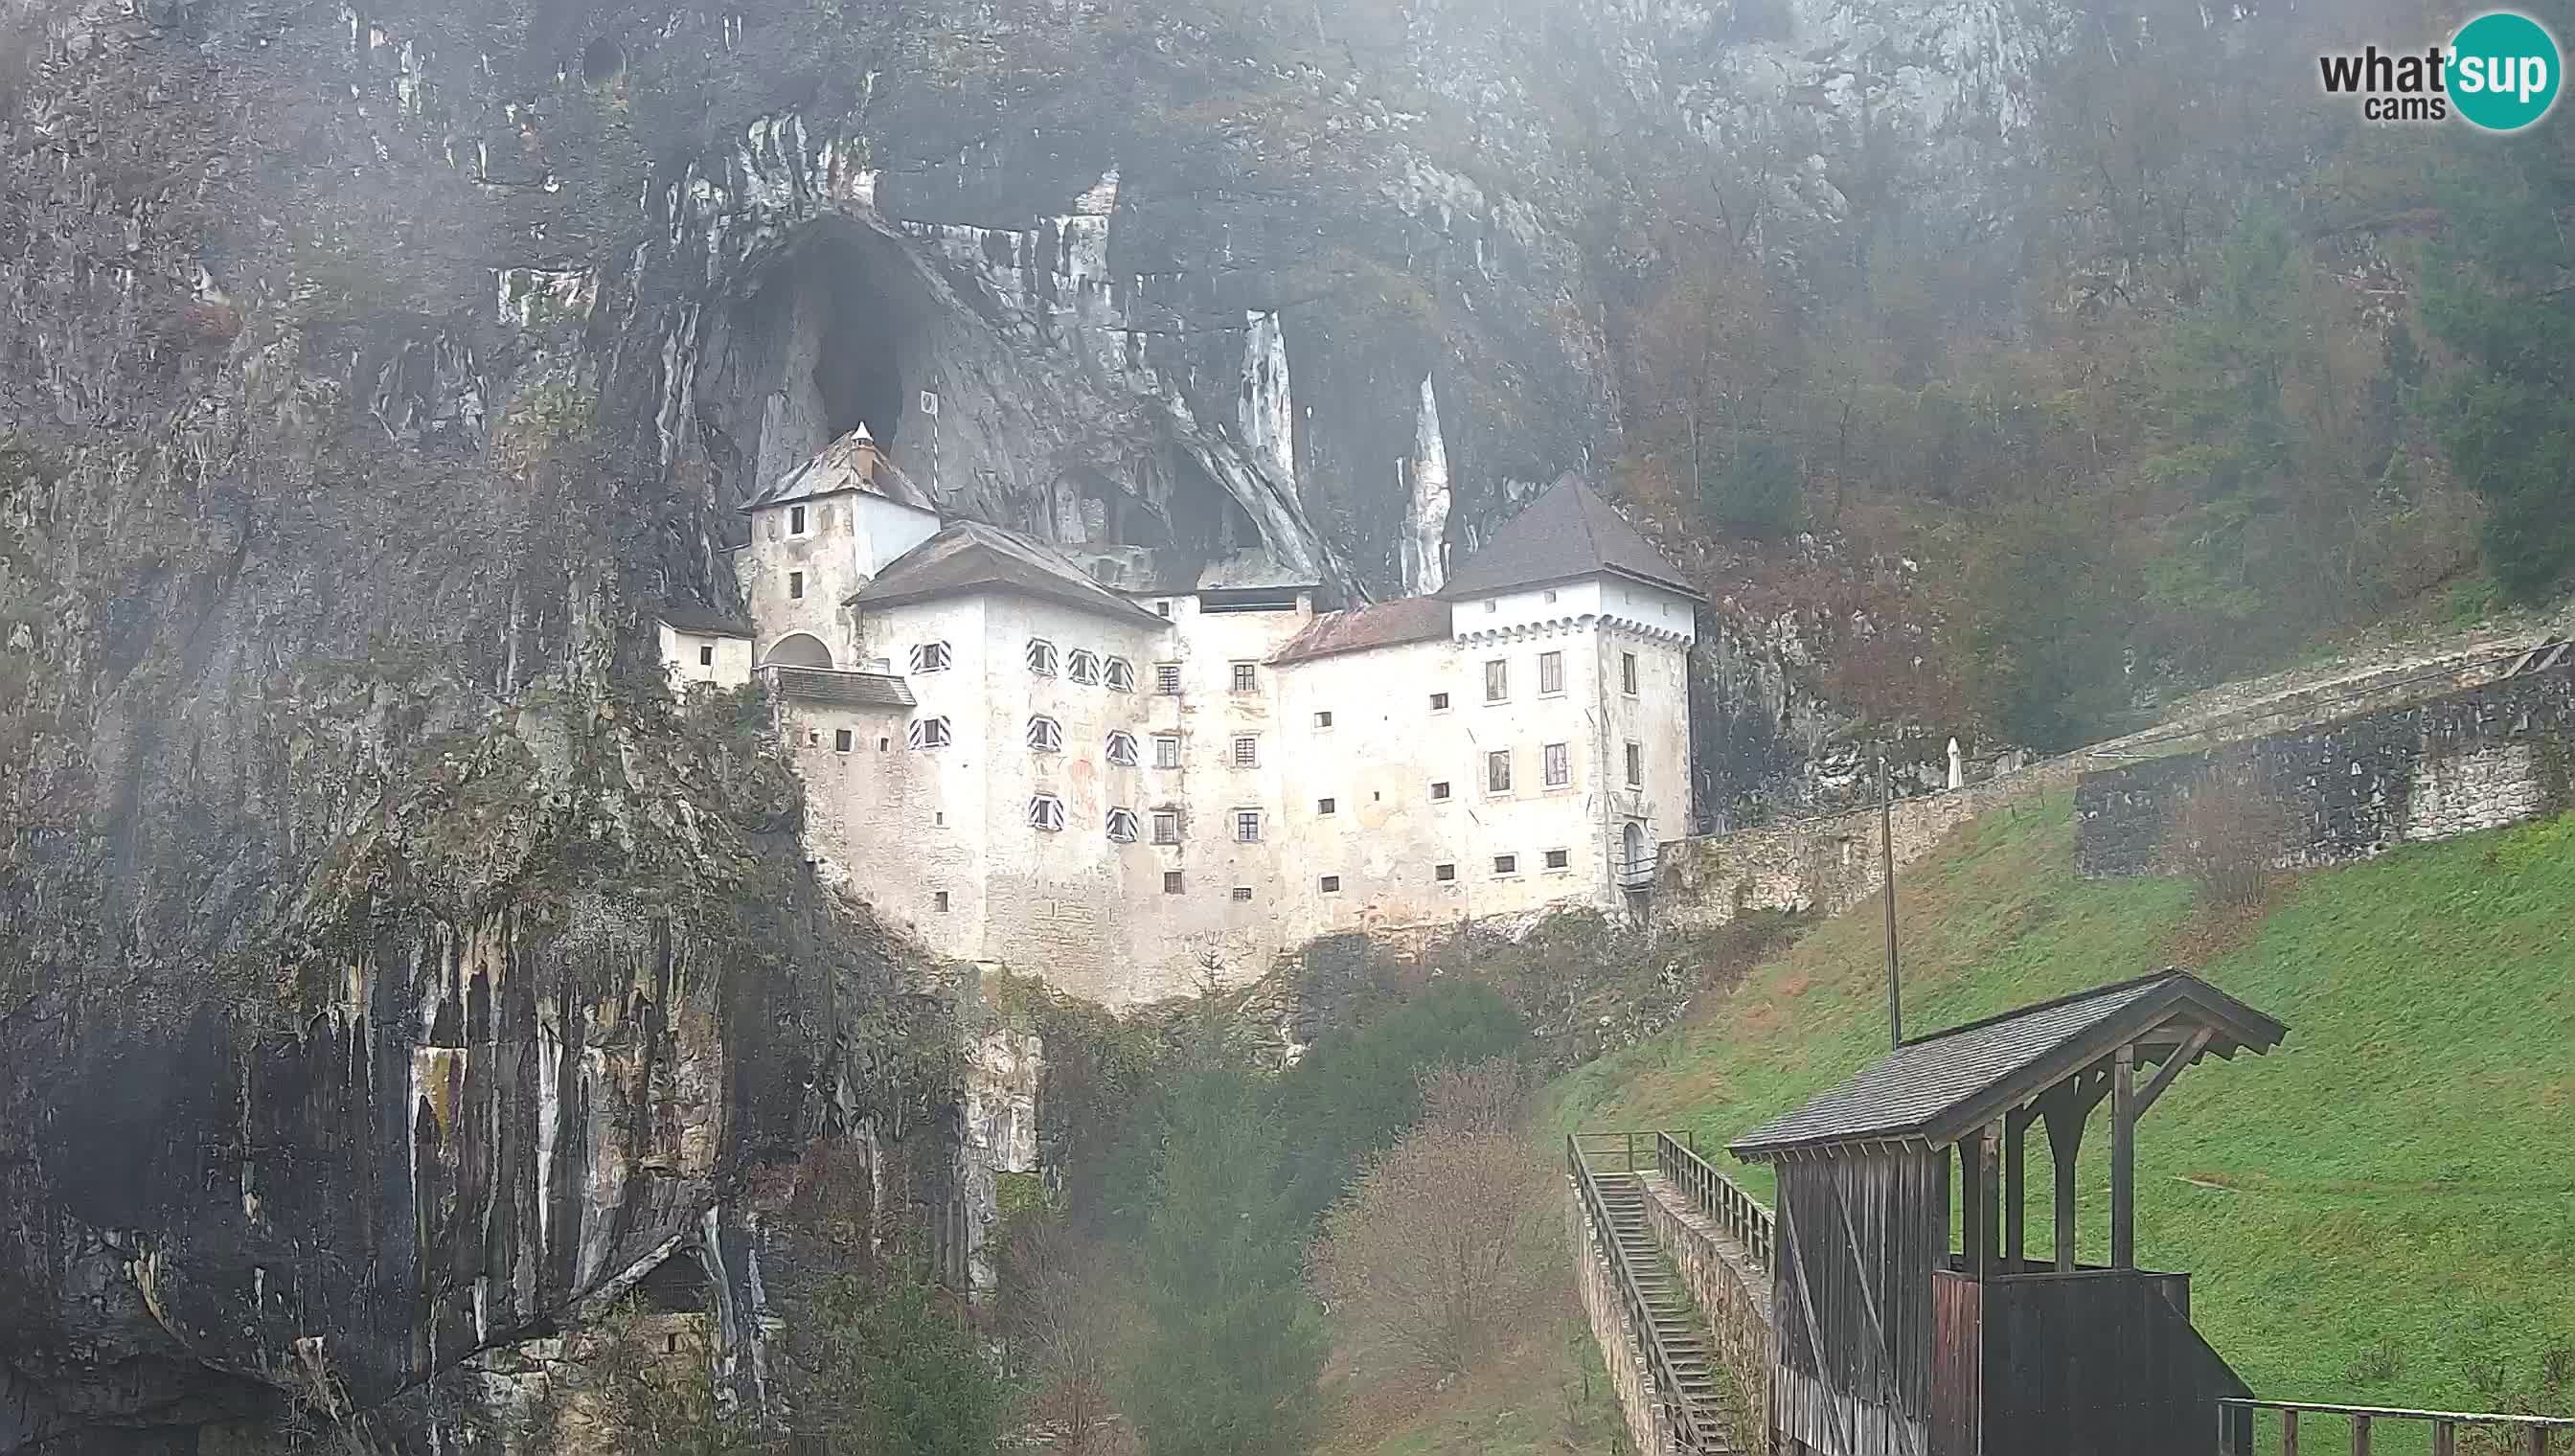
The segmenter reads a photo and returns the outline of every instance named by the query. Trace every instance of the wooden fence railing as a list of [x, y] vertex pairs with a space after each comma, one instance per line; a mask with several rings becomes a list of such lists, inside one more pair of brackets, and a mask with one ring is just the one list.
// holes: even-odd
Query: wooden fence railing
[[1694, 1149], [1694, 1134], [1684, 1133], [1687, 1144], [1668, 1131], [1655, 1133], [1655, 1166], [1697, 1209], [1718, 1224], [1765, 1272], [1773, 1269], [1773, 1214], [1731, 1178], [1700, 1157]]
[[[1567, 1134], [1566, 1145], [1567, 1165], [1595, 1237], [1595, 1251], [1611, 1269], [1621, 1302], [1640, 1342], [1654, 1387], [1654, 1394], [1683, 1450], [1717, 1452], [1727, 1449], [1721, 1436], [1702, 1427], [1682, 1381], [1682, 1373], [1658, 1335], [1636, 1271], [1628, 1264], [1579, 1134]], [[1632, 1174], [1632, 1153], [1619, 1171]]]
[[[2374, 1430], [2381, 1425], [2401, 1422], [2430, 1425], [2434, 1456], [2457, 1456], [2461, 1428], [2495, 1428], [2510, 1435], [2512, 1449], [2527, 1456], [2548, 1456], [2553, 1432], [2563, 1434], [2557, 1449], [2575, 1453], [2575, 1418], [2447, 1412], [2242, 1398], [2219, 1400], [2219, 1449], [2223, 1456], [2251, 1456], [2250, 1440], [2254, 1411], [2280, 1412], [2280, 1456], [2299, 1456], [2302, 1414], [2343, 1418], [2348, 1423], [2351, 1456], [2370, 1456]], [[2242, 1415], [2230, 1423], [2231, 1412]]]

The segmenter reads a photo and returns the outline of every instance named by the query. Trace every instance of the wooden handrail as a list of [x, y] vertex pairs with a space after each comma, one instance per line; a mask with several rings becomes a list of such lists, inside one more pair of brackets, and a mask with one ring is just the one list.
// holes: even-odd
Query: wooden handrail
[[1566, 1135], [1567, 1168], [1576, 1185], [1598, 1251], [1605, 1255], [1630, 1322], [1638, 1333], [1659, 1404], [1664, 1407], [1684, 1450], [1717, 1453], [1729, 1450], [1723, 1439], [1702, 1426], [1680, 1380], [1677, 1366], [1659, 1339], [1638, 1279], [1617, 1240], [1608, 1212], [1577, 1134]]
[[1655, 1133], [1655, 1166], [1697, 1209], [1719, 1225], [1765, 1273], [1773, 1269], [1773, 1213], [1727, 1175], [1704, 1160], [1670, 1132]]
[[2443, 1411], [2232, 1397], [2219, 1399], [2219, 1450], [2223, 1456], [2251, 1456], [2252, 1412], [2266, 1410], [2281, 1412], [2281, 1456], [2299, 1456], [2300, 1416], [2310, 1413], [2348, 1418], [2353, 1456], [2369, 1456], [2374, 1425], [2381, 1421], [2418, 1421], [2432, 1425], [2434, 1456], [2456, 1456], [2459, 1426], [2488, 1426], [2520, 1429], [2522, 1450], [2530, 1456], [2547, 1456], [2552, 1431], [2575, 1430], [2575, 1418]]

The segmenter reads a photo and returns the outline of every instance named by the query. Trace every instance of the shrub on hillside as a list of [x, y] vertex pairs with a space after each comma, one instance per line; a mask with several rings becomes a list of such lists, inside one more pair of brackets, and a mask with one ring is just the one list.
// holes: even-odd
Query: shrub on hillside
[[2207, 905], [2232, 909], [2257, 902], [2263, 896], [2288, 847], [2288, 820], [2277, 799], [2243, 772], [2214, 769], [2193, 786], [2169, 827], [2164, 853], [2168, 864], [2194, 881]]

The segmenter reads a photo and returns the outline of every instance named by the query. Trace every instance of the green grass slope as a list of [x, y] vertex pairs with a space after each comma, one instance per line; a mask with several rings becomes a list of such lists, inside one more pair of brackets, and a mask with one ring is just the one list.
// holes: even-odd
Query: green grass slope
[[[2277, 1397], [2456, 1409], [2575, 1398], [2540, 1375], [2546, 1351], [2575, 1348], [2575, 814], [2302, 876], [2265, 909], [2212, 925], [2196, 915], [2188, 886], [2173, 880], [2082, 881], [2073, 873], [2071, 799], [2061, 796], [1975, 821], [1898, 881], [1906, 1026], [1917, 1033], [2178, 962], [2290, 1025], [2288, 1042], [2269, 1056], [2204, 1063], [2181, 1076], [2141, 1124], [2138, 1147], [2138, 1261], [2193, 1274], [2194, 1322], [2260, 1394]], [[1630, 1052], [1575, 1070], [1550, 1089], [1547, 1118], [1563, 1127], [1687, 1126], [1710, 1148], [1847, 1075], [1886, 1047], [1881, 912], [1872, 904], [1820, 925], [1697, 1020]], [[2097, 1112], [2081, 1165], [2079, 1253], [2094, 1261], [2106, 1253], [2107, 1137]], [[2029, 1250], [2052, 1253], [2042, 1135], [2033, 1130]], [[1720, 1154], [1716, 1159], [1766, 1198], [1769, 1178]]]

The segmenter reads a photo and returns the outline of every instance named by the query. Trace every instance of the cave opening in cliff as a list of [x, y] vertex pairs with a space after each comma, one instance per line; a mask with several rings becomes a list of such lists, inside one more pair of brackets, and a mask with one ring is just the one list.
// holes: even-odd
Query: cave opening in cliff
[[931, 284], [899, 241], [852, 226], [819, 224], [789, 244], [727, 315], [698, 387], [719, 436], [714, 447], [740, 475], [743, 497], [757, 492], [861, 426], [902, 465], [907, 442], [917, 447], [935, 431], [930, 392], [936, 389], [933, 339], [940, 308]]

